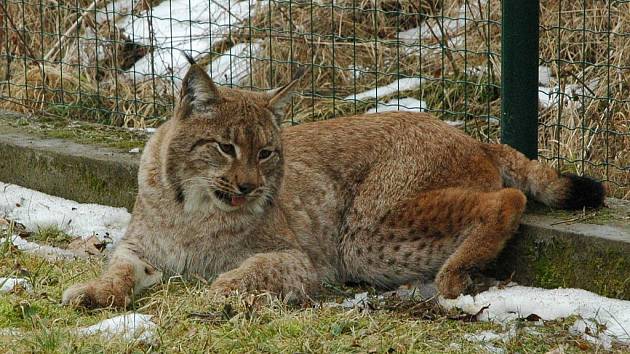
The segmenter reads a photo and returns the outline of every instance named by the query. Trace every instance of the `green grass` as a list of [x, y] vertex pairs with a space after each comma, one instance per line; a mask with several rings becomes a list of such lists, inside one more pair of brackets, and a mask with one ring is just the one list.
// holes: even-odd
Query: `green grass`
[[45, 244], [57, 247], [66, 247], [74, 238], [65, 233], [55, 226], [44, 226], [46, 227], [41, 227], [35, 232], [28, 237], [28, 241], [35, 242], [41, 244]]
[[[17, 276], [27, 278], [33, 284], [33, 293], [22, 291], [0, 294], [0, 352], [77, 353], [134, 353], [153, 352], [176, 353], [251, 353], [255, 352], [282, 353], [407, 353], [434, 353], [438, 352], [471, 353], [485, 352], [482, 344], [469, 342], [464, 338], [464, 334], [490, 330], [500, 333], [507, 331], [495, 324], [454, 320], [458, 313], [447, 313], [433, 305], [416, 301], [389, 301], [380, 304], [376, 310], [368, 312], [311, 306], [293, 307], [276, 302], [267, 302], [265, 297], [230, 298], [224, 303], [211, 302], [207, 284], [184, 282], [175, 277], [155, 287], [134, 302], [133, 309], [140, 313], [151, 314], [159, 327], [156, 344], [126, 342], [121, 339], [110, 340], [97, 336], [78, 336], [72, 332], [78, 327], [90, 325], [125, 312], [111, 309], [91, 311], [63, 307], [59, 304], [62, 291], [71, 284], [94, 277], [104, 264], [102, 259], [67, 261], [51, 261], [17, 251], [10, 247], [0, 248], [0, 276]], [[581, 348], [596, 349], [569, 334], [568, 328], [573, 322], [573, 318], [562, 321], [551, 321], [540, 327], [528, 322], [515, 323], [517, 335], [507, 343], [497, 342], [491, 344], [510, 353], [544, 353], [564, 344], [566, 353], [582, 352]], [[9, 328], [18, 331], [17, 335], [8, 334]]]
[[120, 149], [127, 151], [133, 148], [142, 148], [148, 139], [148, 135], [142, 131], [132, 131], [128, 129], [107, 125], [98, 124], [50, 116], [34, 116], [27, 118], [9, 115], [5, 116], [0, 115], [0, 128], [13, 129], [45, 138], [65, 139], [76, 143], [102, 146]]

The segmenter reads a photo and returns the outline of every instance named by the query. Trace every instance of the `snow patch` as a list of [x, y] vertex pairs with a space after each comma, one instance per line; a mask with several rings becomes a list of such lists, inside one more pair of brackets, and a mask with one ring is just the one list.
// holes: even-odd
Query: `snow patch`
[[464, 335], [464, 339], [465, 339], [471, 342], [490, 342], [499, 340], [503, 340], [505, 334], [499, 334], [493, 331], [487, 330], [488, 331], [483, 331], [473, 334], [468, 334]]
[[556, 85], [551, 87], [547, 86], [539, 86], [538, 91], [539, 89], [538, 95], [539, 105], [543, 108], [547, 108], [559, 105], [560, 103], [567, 108], [576, 109], [581, 109], [583, 97], [588, 98], [589, 94], [597, 88], [598, 80], [592, 80], [584, 85], [580, 84], [568, 84], [563, 87]]
[[[398, 39], [408, 44], [424, 42], [442, 42], [443, 38], [446, 38], [448, 43], [455, 47], [464, 46], [464, 41], [463, 34], [467, 25], [473, 24], [473, 20], [481, 18], [481, 10], [487, 4], [487, 0], [481, 0], [477, 2], [465, 2], [459, 7], [454, 15], [449, 16], [448, 14], [443, 18], [430, 18], [424, 21], [420, 26], [398, 33]], [[409, 48], [409, 49], [419, 53], [419, 47]]]
[[[30, 242], [19, 236], [13, 235], [11, 238], [11, 243], [19, 250], [28, 253], [34, 254], [42, 257], [46, 259], [53, 260], [74, 259], [80, 257], [74, 252], [56, 247], [45, 245], [40, 245], [34, 242]], [[7, 238], [3, 238], [0, 242], [5, 242]]]
[[572, 335], [579, 336], [583, 339], [595, 345], [603, 348], [606, 350], [610, 350], [612, 347], [612, 337], [602, 331], [601, 331], [597, 323], [591, 320], [578, 319], [569, 329], [569, 331]]
[[215, 83], [222, 84], [241, 84], [250, 74], [250, 59], [258, 53], [261, 47], [260, 42], [254, 42], [250, 45], [249, 43], [238, 43], [215, 59], [212, 62], [209, 66], [209, 74], [213, 79]]
[[[544, 289], [520, 286], [515, 286], [502, 289], [494, 287], [475, 296], [463, 295], [456, 299], [450, 300], [441, 298], [439, 303], [447, 309], [458, 308], [469, 314], [477, 314], [484, 306], [490, 306], [479, 315], [477, 320], [503, 323], [534, 314], [545, 320], [554, 320], [576, 315], [587, 321], [600, 324], [604, 329], [596, 331], [587, 325], [575, 325], [574, 331], [587, 334], [596, 339], [605, 346], [607, 340], [624, 344], [630, 344], [630, 301], [606, 298], [581, 289]], [[587, 332], [586, 328], [590, 328]]]
[[130, 131], [140, 131], [145, 133], [149, 135], [154, 134], [157, 130], [157, 128], [153, 127], [142, 128], [128, 127], [127, 129]]
[[367, 308], [369, 305], [369, 298], [367, 292], [355, 294], [354, 298], [349, 298], [345, 299], [342, 303], [329, 302], [322, 304], [323, 307], [332, 308], [343, 308], [347, 309], [358, 308]]
[[444, 120], [445, 123], [451, 126], [456, 127], [460, 127], [464, 125], [466, 123], [462, 120]]
[[423, 82], [422, 78], [404, 78], [395, 81], [387, 85], [368, 90], [357, 94], [350, 95], [344, 98], [344, 100], [349, 100], [366, 101], [376, 99], [383, 97], [388, 96], [395, 93], [399, 93], [404, 91], [413, 90], [421, 86], [422, 82]]
[[117, 208], [93, 204], [83, 204], [39, 192], [18, 186], [0, 182], [0, 215], [24, 225], [28, 231], [35, 232], [41, 227], [53, 226], [72, 236], [86, 238], [95, 235], [101, 240], [110, 239], [116, 243], [124, 234], [131, 217], [125, 208]]
[[496, 346], [491, 343], [495, 342], [499, 342], [505, 344], [512, 340], [516, 336], [517, 332], [516, 326], [512, 325], [508, 331], [503, 333], [497, 333], [493, 331], [488, 330], [479, 332], [474, 334], [468, 334], [464, 335], [464, 339], [470, 342], [479, 343], [482, 345], [483, 349], [488, 352], [495, 353], [505, 353], [505, 349]]
[[225, 39], [227, 35], [244, 25], [245, 21], [255, 14], [257, 7], [257, 0], [242, 1], [220, 0], [173, 0], [162, 2], [148, 11], [144, 11], [136, 15], [129, 15], [117, 21], [133, 42], [156, 47], [154, 52], [148, 54], [138, 61], [128, 72], [128, 76], [138, 79], [150, 79], [155, 76], [168, 76], [173, 75], [175, 83], [179, 84], [189, 65], [187, 60], [181, 50], [189, 52], [195, 57], [208, 52], [213, 45]]
[[351, 309], [356, 308], [366, 310], [371, 310], [371, 304], [375, 304], [387, 298], [394, 297], [402, 299], [427, 299], [437, 295], [437, 289], [434, 283], [426, 283], [424, 284], [418, 284], [414, 287], [406, 287], [402, 286], [396, 290], [385, 292], [379, 295], [369, 296], [367, 292], [355, 294], [354, 297], [345, 299], [342, 303], [328, 302], [322, 304], [322, 307], [329, 308], [338, 308]]
[[120, 337], [128, 341], [136, 340], [147, 343], [154, 343], [157, 325], [151, 321], [152, 316], [144, 314], [130, 313], [131, 314], [117, 316], [109, 319], [104, 320], [94, 325], [78, 329], [78, 333], [82, 335], [90, 335], [99, 334], [108, 339], [112, 339]]
[[369, 72], [369, 69], [360, 65], [356, 65], [356, 63], [354, 63], [354, 64], [347, 67], [347, 70], [351, 73], [353, 81], [354, 80], [356, 80], [360, 78], [365, 74]]
[[28, 280], [21, 278], [10, 277], [4, 278], [6, 277], [0, 277], [0, 293], [10, 292], [18, 288], [22, 288], [28, 292], [32, 292], [32, 286]]
[[549, 86], [551, 82], [551, 78], [552, 74], [550, 68], [546, 66], [539, 66], [538, 69], [539, 75], [538, 73], [539, 79], [539, 85], [544, 86]]
[[[552, 72], [550, 67], [544, 66], [539, 66], [538, 69], [539, 85], [548, 87], [551, 83], [552, 77]], [[488, 65], [478, 65], [480, 66], [467, 67], [465, 73], [470, 76], [479, 77], [488, 74]]]
[[376, 107], [369, 109], [366, 113], [370, 114], [380, 112], [402, 111], [417, 112], [423, 112], [427, 111], [427, 105], [425, 101], [421, 101], [414, 98], [406, 97], [404, 98], [396, 98], [383, 103], [379, 103]]

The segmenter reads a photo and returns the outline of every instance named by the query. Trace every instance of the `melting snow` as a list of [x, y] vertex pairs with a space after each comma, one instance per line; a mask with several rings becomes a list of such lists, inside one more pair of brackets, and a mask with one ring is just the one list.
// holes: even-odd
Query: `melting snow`
[[539, 79], [539, 84], [542, 86], [549, 86], [551, 82], [551, 78], [552, 74], [550, 68], [546, 66], [539, 66], [538, 69], [539, 75], [538, 73]]
[[250, 45], [249, 43], [240, 43], [235, 45], [227, 51], [212, 61], [208, 68], [209, 74], [213, 79], [215, 83], [224, 84], [237, 84], [242, 83], [244, 79], [248, 77], [250, 73], [250, 60], [260, 49], [260, 42], [255, 42]]
[[[613, 341], [625, 344], [630, 344], [630, 301], [607, 298], [581, 289], [544, 289], [520, 286], [515, 286], [503, 289], [492, 288], [475, 296], [464, 295], [452, 300], [440, 299], [440, 303], [448, 309], [456, 307], [470, 314], [476, 314], [485, 306], [490, 306], [477, 316], [479, 320], [504, 323], [519, 318], [524, 318], [533, 314], [537, 315], [544, 320], [553, 320], [577, 315], [584, 319], [584, 325], [574, 325], [574, 331], [589, 335], [593, 341], [597, 341], [604, 346]], [[606, 328], [601, 331], [588, 327], [587, 323], [597, 323], [602, 325]], [[585, 328], [590, 328], [589, 332]]]
[[[117, 208], [93, 204], [83, 204], [39, 192], [18, 186], [0, 182], [0, 215], [16, 222], [22, 223], [28, 231], [37, 231], [40, 227], [53, 226], [72, 236], [85, 238], [95, 235], [101, 240], [110, 239], [115, 242], [123, 236], [130, 219], [130, 215], [125, 208]], [[20, 239], [15, 239], [26, 246]]]
[[[472, 21], [481, 19], [481, 11], [488, 1], [481, 0], [477, 2], [466, 2], [460, 6], [456, 13], [450, 18], [430, 18], [423, 22], [420, 27], [416, 27], [399, 33], [398, 38], [402, 41], [408, 43], [418, 43], [421, 41], [434, 41], [441, 42], [444, 37], [454, 46], [460, 46], [464, 44], [464, 39], [461, 35], [464, 31], [467, 25], [475, 23]], [[409, 48], [419, 54], [419, 47]]]
[[365, 101], [379, 98], [391, 95], [392, 94], [415, 89], [421, 86], [423, 80], [420, 78], [404, 78], [395, 81], [387, 85], [368, 90], [361, 93], [350, 95], [344, 98], [344, 100], [365, 100]]
[[329, 308], [343, 308], [347, 309], [358, 308], [368, 308], [370, 302], [369, 297], [367, 292], [355, 294], [354, 298], [349, 298], [345, 299], [342, 303], [328, 302], [322, 304], [322, 307]]
[[68, 250], [46, 245], [40, 245], [34, 242], [30, 242], [19, 236], [15, 235], [11, 236], [11, 240], [12, 244], [18, 248], [18, 250], [37, 255], [50, 260], [69, 259], [73, 259], [79, 257], [75, 252]]
[[144, 314], [131, 313], [104, 320], [94, 325], [78, 329], [78, 334], [87, 335], [99, 334], [104, 337], [110, 339], [121, 337], [125, 340], [138, 340], [147, 343], [153, 343], [155, 338], [155, 332], [158, 325], [151, 321], [152, 316]]
[[593, 80], [584, 85], [580, 84], [568, 84], [563, 87], [556, 85], [551, 87], [547, 86], [539, 86], [538, 91], [539, 89], [538, 95], [539, 103], [542, 108], [547, 108], [558, 105], [560, 101], [565, 106], [569, 108], [577, 109], [581, 108], [583, 96], [587, 99], [591, 92], [596, 89], [598, 82], [597, 80]]
[[32, 292], [32, 287], [29, 281], [25, 279], [21, 278], [9, 277], [8, 278], [0, 277], [0, 293], [10, 292], [17, 288], [22, 288], [28, 292]]
[[144, 11], [138, 15], [130, 15], [118, 21], [121, 26], [134, 42], [153, 46], [156, 50], [139, 60], [128, 72], [131, 77], [150, 79], [154, 75], [161, 76], [174, 74], [177, 84], [189, 66], [184, 54], [178, 50], [184, 50], [192, 53], [194, 58], [200, 54], [209, 52], [212, 45], [221, 41], [232, 32], [243, 26], [245, 21], [256, 13], [257, 0], [242, 1], [220, 0], [172, 0], [162, 2], [148, 11]]
[[404, 98], [396, 98], [383, 103], [379, 103], [376, 107], [369, 109], [366, 113], [388, 112], [395, 111], [423, 112], [427, 110], [427, 103], [414, 98], [406, 97]]
[[483, 331], [473, 334], [468, 334], [464, 335], [464, 339], [470, 342], [480, 343], [485, 351], [492, 353], [505, 353], [505, 349], [496, 346], [491, 343], [496, 342], [507, 343], [516, 336], [516, 328], [513, 324], [510, 329], [506, 332], [502, 333], [497, 333], [493, 331]]

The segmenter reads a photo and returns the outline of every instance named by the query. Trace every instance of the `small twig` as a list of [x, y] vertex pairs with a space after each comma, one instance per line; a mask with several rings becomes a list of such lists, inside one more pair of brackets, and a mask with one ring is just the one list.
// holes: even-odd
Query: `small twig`
[[[596, 96], [595, 92], [592, 90], [590, 88], [585, 82], [572, 72], [569, 72], [570, 75], [574, 78], [581, 84], [582, 84], [583, 88], [587, 90], [591, 95]], [[584, 95], [584, 93], [581, 94]]]
[[281, 14], [285, 21], [290, 25], [292, 29], [295, 33], [299, 32], [298, 28], [295, 25], [292, 20], [287, 14], [282, 7], [278, 6], [277, 9]]
[[590, 214], [586, 214], [572, 218], [557, 222], [550, 224], [550, 226], [560, 225], [561, 224], [565, 224], [582, 221], [587, 220], [587, 219], [596, 215], [596, 213], [592, 213]]
[[86, 16], [93, 10], [97, 7], [101, 0], [94, 0], [90, 6], [82, 13], [80, 17], [78, 17], [74, 24], [67, 30], [46, 55], [43, 59], [45, 61], [49, 61], [59, 52], [60, 52], [68, 38], [80, 25]]
[[435, 22], [439, 29], [441, 33], [441, 38], [437, 36], [431, 25], [427, 25], [433, 37], [440, 43], [445, 54], [451, 66], [455, 76], [459, 76], [459, 69], [455, 63], [455, 61], [449, 48], [448, 43], [450, 36], [449, 34], [445, 32], [443, 27], [441, 23], [436, 18]]
[[237, 22], [242, 22], [245, 20], [235, 15], [226, 7], [215, 0], [211, 0], [209, 1], [213, 3], [216, 5], [227, 13], [228, 13], [228, 15], [233, 17], [237, 19], [239, 21]]

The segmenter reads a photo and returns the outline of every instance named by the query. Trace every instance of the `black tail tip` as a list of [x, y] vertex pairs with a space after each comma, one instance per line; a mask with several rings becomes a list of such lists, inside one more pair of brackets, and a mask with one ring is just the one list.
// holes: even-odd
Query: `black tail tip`
[[606, 191], [602, 183], [589, 177], [572, 174], [564, 174], [563, 177], [567, 179], [569, 184], [568, 188], [568, 192], [562, 204], [563, 209], [575, 210], [585, 208], [599, 208], [603, 206], [606, 195]]

